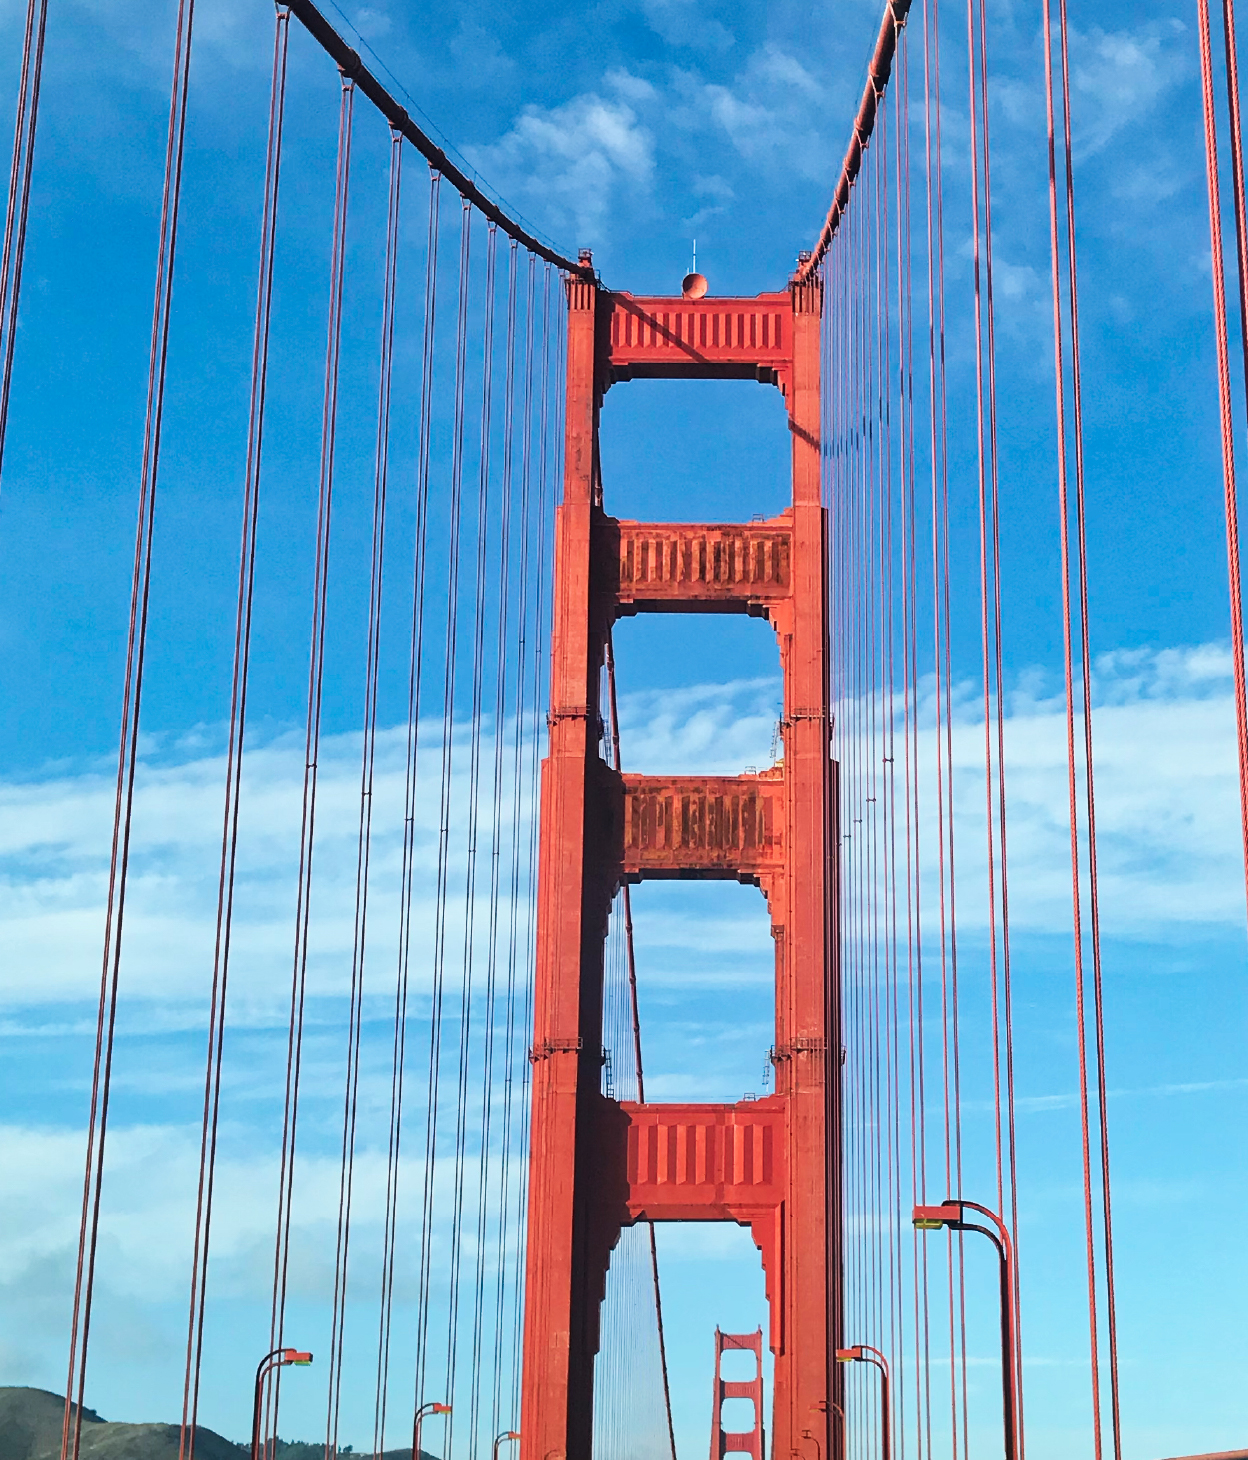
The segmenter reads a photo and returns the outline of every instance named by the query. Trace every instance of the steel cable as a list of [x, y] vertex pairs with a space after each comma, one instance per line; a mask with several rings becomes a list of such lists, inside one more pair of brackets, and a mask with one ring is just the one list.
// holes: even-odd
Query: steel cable
[[[626, 882], [620, 888], [628, 996], [628, 1010], [634, 1061], [638, 1103], [645, 1104], [645, 1093], [630, 887]], [[676, 1460], [676, 1452], [661, 1298], [655, 1223], [647, 1222], [650, 1261], [667, 1431], [672, 1460]], [[612, 635], [609, 629], [604, 644], [605, 668], [608, 687], [611, 762], [616, 771], [621, 771], [617, 686]]]
[[517, 1020], [517, 978], [520, 949], [518, 939], [521, 887], [521, 863], [528, 680], [527, 660], [529, 616], [532, 479], [531, 460], [535, 310], [535, 257], [529, 253], [526, 268], [524, 318], [524, 355], [520, 434], [520, 538], [517, 583], [518, 599], [514, 642], [515, 686], [510, 769], [512, 791], [508, 902], [503, 1100], [497, 1181], [498, 1205], [494, 1306], [495, 1357], [491, 1399], [491, 1433], [499, 1433], [503, 1410], [503, 1367], [511, 1352], [505, 1350], [507, 1278], [507, 1248], [512, 1210], [512, 1156]]
[[363, 1000], [376, 746], [377, 710], [388, 478], [403, 137], [392, 130], [390, 142], [387, 218], [374, 468], [374, 494], [370, 562], [359, 811], [342, 1133], [329, 1358], [329, 1377], [325, 1448], [326, 1460], [334, 1460], [338, 1452], [346, 1301], [348, 1278], [363, 1013]]
[[463, 445], [470, 275], [472, 208], [466, 200], [461, 200], [461, 211], [448, 539], [447, 615], [444, 666], [438, 846], [435, 891], [434, 930], [424, 1164], [418, 1282], [415, 1404], [421, 1405], [426, 1375], [432, 1265], [440, 1093], [442, 1018], [446, 953], [446, 915], [450, 856], [451, 808], [458, 623], [463, 467]]
[[[1008, 1158], [1009, 1226], [1014, 1258], [1012, 1266], [1015, 1315], [1021, 1313], [1013, 1031], [1013, 999], [1009, 909], [1007, 810], [1005, 755], [999, 484], [991, 164], [989, 116], [987, 0], [980, 0], [978, 11], [979, 82], [978, 107], [982, 131], [982, 151], [984, 330], [980, 326], [978, 228], [976, 224], [976, 273], [977, 371], [977, 401], [982, 401], [981, 355], [986, 364], [988, 439], [987, 504], [984, 500], [982, 405], [978, 437], [981, 505], [981, 592], [983, 614], [984, 696], [989, 892], [991, 919], [993, 1061], [998, 1210], [1004, 1213], [1006, 1177], [1002, 1162], [1001, 1057], [1004, 1043], [1005, 1135]], [[1018, 1417], [1016, 1440], [1020, 1460], [1024, 1457], [1022, 1334], [1016, 1334], [1014, 1388]], [[1000, 884], [1001, 1011], [999, 1017], [993, 838], [994, 808], [998, 823]], [[971, 115], [975, 117], [975, 31], [971, 24], [973, 0], [968, 0], [968, 47], [971, 60]], [[989, 696], [990, 661], [995, 680], [996, 807], [992, 795], [993, 742]], [[979, 202], [978, 171], [974, 176], [976, 210]], [[991, 595], [987, 581], [989, 560], [991, 564]], [[972, 160], [979, 161], [973, 136]], [[988, 627], [991, 618], [991, 653]]]
[[[474, 979], [476, 972], [476, 883], [480, 796], [484, 659], [489, 521], [496, 253], [497, 229], [491, 224], [487, 229], [487, 243], [482, 351], [483, 355], [475, 575], [475, 601], [472, 644], [472, 693], [469, 726], [469, 764], [467, 802], [467, 841], [464, 892], [464, 926], [454, 1139], [453, 1190], [447, 1336], [447, 1385], [452, 1404], [458, 1383], [459, 1309], [463, 1245], [469, 1081], [472, 1049]], [[444, 1453], [449, 1454], [453, 1438], [454, 1412], [444, 1426]], [[467, 1442], [474, 1460], [477, 1438], [474, 1427]]]
[[[562, 325], [566, 316], [566, 293], [561, 303], [551, 282], [562, 285], [548, 263], [544, 271], [541, 385], [538, 432], [539, 493], [539, 540], [546, 553], [552, 550], [553, 520], [563, 426], [562, 397], [559, 391], [565, 364], [565, 341], [563, 328], [554, 332], [555, 350], [551, 351], [553, 305], [557, 322]], [[515, 1264], [516, 1315], [514, 1329], [511, 1406], [514, 1414], [519, 1408], [524, 1309], [522, 1304], [529, 1166], [522, 1161], [516, 1209]], [[545, 575], [538, 573], [535, 624], [532, 717], [530, 736], [530, 784], [536, 794], [540, 781], [540, 728], [544, 635], [548, 631], [554, 603], [546, 603]], [[529, 952], [521, 1028], [532, 1028], [535, 978], [535, 933], [537, 906], [538, 816], [531, 817], [527, 868], [529, 892], [525, 944]], [[527, 1152], [531, 1123], [531, 1062], [526, 1060], [522, 1076], [520, 1150]], [[552, 366], [555, 383], [552, 407]]]
[[1071, 426], [1075, 463], [1076, 564], [1072, 562], [1069, 539], [1070, 515], [1067, 449], [1066, 375], [1057, 176], [1053, 38], [1050, 0], [1042, 0], [1048, 144], [1051, 277], [1053, 295], [1058, 483], [1060, 525], [1069, 812], [1071, 835], [1071, 865], [1086, 1253], [1089, 1300], [1089, 1331], [1095, 1455], [1100, 1460], [1103, 1445], [1099, 1363], [1099, 1297], [1096, 1277], [1095, 1224], [1093, 1207], [1082, 900], [1080, 865], [1071, 572], [1076, 567], [1079, 576], [1080, 646], [1083, 688], [1085, 807], [1088, 820], [1088, 865], [1099, 1117], [1103, 1241], [1105, 1248], [1111, 1408], [1115, 1460], [1121, 1460], [1117, 1363], [1116, 1308], [1112, 1270], [1112, 1238], [1104, 1054], [1091, 717], [1091, 668], [1088, 630], [1082, 413], [1067, 22], [1065, 0], [1059, 0], [1059, 49], [1061, 58], [1068, 310], [1070, 332]]
[[146, 656], [155, 507], [167, 369], [194, 9], [194, 0], [179, 0], [164, 173], [152, 327], [150, 342], [143, 445], [111, 843], [101, 976], [88, 1121], [83, 1193], [72, 1307], [69, 1360], [61, 1441], [61, 1460], [78, 1460], [96, 1264], [134, 803], [143, 679]]
[[376, 1384], [375, 1389], [373, 1454], [384, 1455], [397, 1242], [397, 1230], [412, 932], [423, 649], [434, 343], [435, 339], [440, 174], [430, 172], [415, 490], [416, 521], [414, 535], [409, 649], [403, 835], [400, 864], [398, 957], [396, 965], [386, 1182]]
[[514, 479], [513, 466], [518, 264], [517, 244], [511, 239], [508, 250], [504, 359], [502, 478], [496, 586], [498, 604], [495, 655], [488, 931], [486, 937], [487, 966], [483, 1021], [482, 1111], [478, 1135], [479, 1147], [470, 1408], [473, 1435], [480, 1430], [487, 1246], [494, 1109], [494, 1059], [505, 763], [510, 601], [512, 592], [511, 549]]
[[[1224, 470], [1224, 493], [1232, 647], [1234, 672], [1241, 825], [1245, 858], [1245, 875], [1248, 882], [1248, 691], [1246, 687], [1243, 613], [1237, 492], [1233, 462], [1234, 454], [1229, 402], [1220, 398]], [[1223, 0], [1222, 8], [1236, 237], [1239, 311], [1244, 368], [1248, 372], [1248, 202], [1245, 197], [1245, 167], [1237, 50], [1237, 36], [1233, 0]], [[1210, 213], [1214, 255], [1215, 323], [1218, 334], [1220, 392], [1229, 392], [1229, 368], [1222, 363], [1226, 352], [1226, 314], [1218, 178], [1216, 127], [1212, 95], [1213, 84], [1207, 0], [1200, 0], [1199, 12], [1202, 58], [1202, 89], [1205, 117], [1206, 158], [1210, 192]], [[1248, 404], [1248, 379], [1245, 375], [1245, 396]]]
[[47, 0], [28, 0], [21, 58], [16, 122], [0, 264], [0, 477], [2, 473], [26, 237], [47, 17]]
[[180, 1460], [193, 1460], [197, 1423], [219, 1122], [226, 1007], [231, 947], [254, 595], [260, 478], [268, 363], [289, 28], [289, 10], [280, 4], [276, 10], [256, 306], [254, 323], [233, 664], [214, 949], [194, 1239], [192, 1256], [186, 1363], [179, 1447]]
[[[319, 471], [316, 546], [310, 635], [304, 766], [292, 974], [270, 1321], [270, 1349], [281, 1347], [288, 1283], [308, 959], [320, 739], [323, 697], [331, 518], [338, 411], [339, 371], [346, 258], [346, 227], [350, 170], [354, 85], [345, 75], [341, 81]], [[265, 1445], [276, 1436], [281, 1367], [274, 1368], [265, 1387], [264, 1416]]]

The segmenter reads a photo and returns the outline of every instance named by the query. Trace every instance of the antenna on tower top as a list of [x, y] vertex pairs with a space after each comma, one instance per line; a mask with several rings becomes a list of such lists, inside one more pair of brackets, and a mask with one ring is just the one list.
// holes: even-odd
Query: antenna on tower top
[[682, 294], [686, 299], [693, 300], [700, 299], [706, 295], [709, 286], [705, 277], [697, 271], [696, 238], [692, 242], [692, 265], [691, 270], [682, 281]]

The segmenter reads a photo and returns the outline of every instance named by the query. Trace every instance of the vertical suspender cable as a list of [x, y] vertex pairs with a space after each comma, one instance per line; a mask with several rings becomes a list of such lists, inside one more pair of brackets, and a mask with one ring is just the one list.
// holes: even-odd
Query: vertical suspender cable
[[[901, 327], [903, 428], [903, 468], [901, 488], [902, 707], [903, 727], [907, 909], [907, 1020], [909, 1032], [908, 1073], [911, 1132], [910, 1155], [912, 1200], [915, 1205], [926, 1199], [925, 1083], [924, 1078], [921, 903], [919, 896], [917, 688], [915, 469], [911, 191], [909, 136], [909, 45], [904, 49], [896, 97], [899, 145], [905, 143], [904, 160], [898, 162], [899, 225], [906, 242], [899, 264], [899, 303], [902, 315]], [[928, 1385], [926, 1247], [912, 1228], [912, 1257], [916, 1449], [919, 1460], [930, 1453], [930, 1389]]]
[[[472, 209], [467, 199], [461, 199], [461, 214], [449, 522], [446, 637], [445, 644], [438, 855], [435, 892], [435, 916], [424, 1166], [418, 1288], [418, 1323], [416, 1373], [416, 1404], [421, 1404], [427, 1367], [436, 1184], [436, 1160], [440, 1106], [440, 1081], [443, 997], [445, 966], [447, 882], [449, 873], [455, 689], [458, 624], [465, 383], [467, 349]], [[448, 1373], [448, 1386], [454, 1377]]]
[[423, 635], [434, 338], [435, 332], [440, 173], [430, 173], [416, 484], [416, 522], [414, 535], [403, 832], [400, 876], [398, 958], [396, 969], [386, 1187], [373, 1444], [373, 1455], [383, 1455], [388, 1398], [389, 1361], [397, 1239], [397, 1226], [414, 881], [415, 841]]
[[[942, 154], [938, 0], [930, 0], [930, 33], [925, 61], [925, 102], [927, 149], [929, 344], [932, 408], [931, 429], [934, 655], [935, 670], [938, 863], [942, 981], [942, 1039], [945, 1099], [945, 1143], [947, 1190], [960, 1185], [961, 1168], [959, 1022], [956, 953], [956, 923], [953, 854], [951, 746], [951, 661], [949, 610], [947, 407], [945, 353]], [[949, 1235], [950, 1387], [953, 1456], [957, 1456], [957, 1362], [953, 1235]], [[957, 1243], [962, 1326], [962, 1372], [964, 1396], [966, 1373], [964, 1286], [962, 1279], [961, 1237]], [[964, 1404], [964, 1449], [966, 1420]]]
[[203, 1348], [203, 1334], [219, 1121], [220, 1093], [237, 850], [255, 574], [260, 472], [266, 390], [290, 11], [280, 4], [276, 12], [260, 253], [254, 328], [234, 650], [216, 922], [195, 1227], [179, 1460], [193, 1460]]
[[992, 724], [992, 659], [990, 643], [994, 620], [990, 610], [989, 579], [989, 490], [996, 488], [996, 461], [988, 442], [988, 415], [995, 410], [995, 400], [987, 401], [986, 354], [988, 349], [985, 293], [991, 284], [984, 279], [988, 254], [982, 238], [991, 231], [991, 221], [982, 217], [981, 127], [985, 170], [987, 163], [986, 84], [982, 119], [978, 83], [987, 58], [977, 54], [974, 0], [966, 0], [969, 98], [973, 293], [975, 334], [976, 451], [980, 584], [981, 677], [984, 748], [987, 888], [989, 901], [988, 938], [994, 1114], [994, 1141], [997, 1211], [1004, 1208], [1004, 1155], [1002, 1125], [999, 997], [1000, 975], [998, 959], [996, 816]]
[[[899, 541], [899, 490], [904, 480], [904, 448], [907, 411], [904, 390], [904, 301], [902, 297], [902, 231], [904, 215], [900, 195], [904, 118], [898, 103], [899, 89], [894, 91], [893, 124], [893, 177], [889, 183], [887, 149], [880, 161], [886, 226], [882, 247], [887, 270], [894, 242], [897, 251], [892, 261], [896, 277], [896, 335], [893, 330], [893, 285], [891, 277], [885, 299], [889, 402], [888, 465], [885, 481], [885, 532], [883, 583], [885, 661], [883, 666], [884, 700], [881, 772], [887, 876], [885, 889], [888, 942], [886, 993], [886, 1053], [889, 1160], [888, 1199], [890, 1298], [888, 1353], [895, 1374], [893, 1428], [898, 1437], [899, 1460], [905, 1460], [906, 1420], [905, 1271], [903, 1246], [900, 1003], [899, 866], [896, 803], [896, 761], [897, 595], [896, 566]], [[895, 189], [896, 205], [889, 214], [890, 187]], [[892, 410], [893, 390], [896, 394], [896, 413]]]
[[[565, 371], [566, 301], [563, 276], [554, 275], [549, 263], [544, 270], [541, 369], [542, 390], [539, 409], [539, 564], [547, 560], [552, 548], [554, 502], [560, 463], [563, 422], [561, 386]], [[543, 645], [553, 607], [545, 596], [546, 576], [539, 570], [534, 620], [535, 636], [532, 717], [530, 732], [530, 795], [540, 795], [540, 726], [543, 674]], [[517, 1293], [512, 1370], [512, 1411], [517, 1412], [520, 1396], [526, 1218], [528, 1190], [528, 1164], [522, 1161], [516, 1211], [515, 1268], [514, 1286]], [[531, 817], [527, 869], [529, 891], [525, 945], [528, 950], [524, 1007], [521, 1016], [521, 1028], [532, 1028], [535, 969], [534, 962], [539, 818]], [[531, 1072], [526, 1060], [521, 1096], [520, 1151], [527, 1152], [531, 1121], [529, 1095]], [[552, 311], [558, 327], [552, 331]], [[556, 348], [551, 351], [552, 333]]]
[[[1058, 0], [1062, 93], [1068, 306], [1071, 340], [1071, 425], [1075, 462], [1075, 508], [1079, 587], [1085, 801], [1088, 826], [1089, 915], [1092, 959], [1100, 1141], [1102, 1228], [1105, 1251], [1110, 1391], [1114, 1455], [1120, 1460], [1121, 1445], [1107, 1116], [1091, 712], [1091, 671], [1088, 617], [1081, 385], [1067, 16], [1065, 0]], [[1069, 512], [1060, 244], [1058, 216], [1053, 38], [1050, 0], [1042, 0], [1049, 158], [1049, 201], [1057, 399], [1057, 453], [1063, 584], [1062, 593], [1067, 712], [1068, 793], [1071, 828], [1072, 889], [1084, 1172], [1085, 1222], [1095, 1453], [1100, 1460], [1102, 1445], [1098, 1342], [1099, 1306], [1096, 1276], [1086, 1038], [1081, 879], [1079, 871], [1077, 769], [1075, 734], [1073, 623], [1070, 584]]]
[[2, 471], [26, 235], [47, 15], [47, 0], [28, 0], [20, 72], [17, 112], [0, 265], [0, 474]]
[[[307, 709], [300, 845], [286, 1073], [270, 1325], [270, 1349], [281, 1346], [287, 1292], [307, 970], [318, 769], [323, 690], [330, 537], [346, 253], [345, 240], [350, 169], [354, 82], [343, 74], [341, 86], [319, 476], [316, 552], [310, 636]], [[265, 1437], [276, 1434], [279, 1381], [271, 1380], [266, 1392]]]
[[493, 750], [486, 986], [483, 1015], [483, 1041], [482, 1094], [477, 1181], [477, 1215], [472, 1330], [470, 1421], [475, 1435], [480, 1429], [485, 1331], [485, 1287], [494, 1130], [495, 1023], [499, 951], [499, 909], [502, 879], [503, 808], [506, 740], [505, 727], [509, 680], [508, 661], [512, 585], [511, 536], [513, 518], [515, 365], [518, 289], [518, 254], [516, 241], [509, 242], [504, 351], [503, 427], [501, 500], [496, 580], [497, 628], [495, 647], [495, 696], [493, 712]]
[[101, 975], [80, 1226], [71, 1325], [70, 1349], [61, 1445], [62, 1460], [78, 1460], [99, 1225], [126, 896], [150, 592], [154, 515], [162, 429], [195, 0], [179, 0], [164, 174], [135, 547]]
[[1122, 1446], [1118, 1360], [1116, 1294], [1110, 1172], [1103, 980], [1099, 910], [1099, 879], [1092, 718], [1092, 673], [1086, 531], [1086, 507], [1082, 403], [1082, 387], [1070, 93], [1069, 36], [1066, 0], [1060, 0], [1066, 206], [1068, 247], [1067, 259], [1071, 345], [1072, 422], [1075, 457], [1076, 511], [1082, 674], [1083, 749], [1087, 826], [1089, 915], [1093, 977], [1103, 1242], [1106, 1274], [1106, 1309], [1113, 1444], [1115, 1460], [1121, 1460]]
[[[1213, 262], [1214, 318], [1216, 333], [1232, 649], [1234, 672], [1241, 827], [1244, 846], [1246, 884], [1248, 880], [1248, 693], [1245, 681], [1245, 657], [1237, 489], [1235, 474], [1219, 177], [1208, 0], [1198, 0], [1205, 141]], [[1244, 158], [1233, 0], [1223, 0], [1223, 14], [1237, 253], [1240, 325], [1244, 367], [1248, 371], [1248, 216], [1245, 199]]]
[[[620, 887], [624, 921], [624, 945], [629, 996], [629, 1013], [636, 1073], [638, 1102], [645, 1104], [645, 1094], [630, 889], [627, 882]], [[651, 1221], [648, 1226], [650, 1259], [668, 1439], [671, 1451], [671, 1460], [675, 1460], [675, 1444], [660, 1288], [655, 1224]], [[608, 629], [604, 650], [608, 686], [612, 757], [615, 770], [621, 772], [617, 690], [612, 635]]]
[[[912, 441], [909, 504], [908, 580], [910, 597], [911, 799], [913, 818], [914, 856], [914, 1005], [917, 1022], [917, 1063], [918, 1169], [916, 1185], [922, 1201], [927, 1201], [926, 1051], [923, 982], [922, 863], [919, 733], [918, 579], [917, 477], [915, 448]], [[930, 1460], [932, 1420], [931, 1347], [931, 1314], [928, 1246], [916, 1235], [916, 1282], [921, 1281], [922, 1362], [923, 1388], [920, 1398], [924, 1444]], [[935, 335], [932, 282], [930, 92], [930, 61], [931, 39], [925, 2], [923, 63], [925, 204], [927, 220], [924, 247], [927, 279], [928, 333], [929, 345]], [[928, 372], [928, 412], [931, 448], [935, 448], [935, 370], [933, 349]]]
[[507, 1250], [512, 1212], [512, 1156], [517, 1019], [517, 976], [521, 950], [518, 936], [521, 889], [526, 727], [525, 713], [528, 701], [527, 660], [529, 626], [530, 546], [534, 535], [530, 519], [532, 498], [531, 445], [535, 287], [535, 257], [527, 254], [524, 318], [524, 356], [520, 438], [520, 544], [518, 553], [515, 664], [516, 692], [512, 730], [511, 779], [511, 832], [509, 874], [503, 1101], [498, 1170], [498, 1215], [494, 1304], [495, 1357], [491, 1402], [490, 1433], [498, 1433], [502, 1420], [504, 1363], [510, 1359], [510, 1345], [504, 1346], [508, 1277]]
[[[983, 136], [984, 244], [990, 486], [989, 512], [991, 533], [993, 654], [996, 691], [995, 708], [1000, 884], [1002, 1007], [1010, 1227], [1014, 1258], [1012, 1265], [1016, 1322], [1021, 1309], [1018, 1214], [1016, 1123], [1013, 1041], [1013, 999], [1010, 930], [1005, 756], [999, 488], [991, 167], [988, 96], [987, 0], [979, 0], [980, 96]], [[1015, 1390], [1018, 1418], [1016, 1441], [1020, 1460], [1026, 1455], [1023, 1421], [1023, 1365], [1021, 1335], [1015, 1335]], [[1000, 1059], [999, 1046], [994, 1033], [994, 1080]], [[1000, 1143], [1000, 1115], [997, 1111], [998, 1147]]]
[[325, 1452], [327, 1460], [337, 1457], [341, 1393], [358, 1096], [373, 799], [391, 401], [403, 141], [401, 133], [391, 129], [386, 247], [379, 374], [362, 751], [345, 1086], [329, 1365], [329, 1389]]
[[[475, 606], [472, 648], [472, 694], [469, 727], [469, 768], [467, 802], [467, 851], [464, 890], [464, 926], [454, 1146], [453, 1195], [447, 1340], [447, 1395], [454, 1395], [458, 1380], [459, 1310], [462, 1261], [469, 1089], [475, 970], [477, 864], [489, 517], [497, 228], [492, 222], [487, 229], [482, 382], [475, 578]], [[454, 1413], [446, 1420], [445, 1451], [450, 1454]], [[469, 1435], [470, 1458], [474, 1460], [478, 1438], [474, 1424]]]

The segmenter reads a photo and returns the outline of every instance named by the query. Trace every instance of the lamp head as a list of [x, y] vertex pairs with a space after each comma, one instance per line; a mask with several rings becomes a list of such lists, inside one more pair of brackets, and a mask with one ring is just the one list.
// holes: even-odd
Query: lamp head
[[506, 1437], [509, 1440], [517, 1440], [521, 1439], [521, 1433], [514, 1431], [508, 1431]]
[[962, 1205], [958, 1202], [947, 1202], [942, 1204], [929, 1206], [917, 1205], [913, 1208], [912, 1221], [915, 1228], [921, 1230], [937, 1230], [943, 1227], [958, 1228], [962, 1222]]
[[431, 1405], [431, 1413], [436, 1414], [447, 1414], [452, 1412], [452, 1406], [444, 1403], [436, 1402]]
[[295, 1365], [306, 1366], [311, 1364], [313, 1360], [313, 1354], [309, 1351], [301, 1351], [291, 1348], [282, 1351], [278, 1362], [283, 1365]]
[[838, 1362], [847, 1362], [858, 1361], [863, 1358], [863, 1350], [861, 1345], [835, 1349], [835, 1357]]

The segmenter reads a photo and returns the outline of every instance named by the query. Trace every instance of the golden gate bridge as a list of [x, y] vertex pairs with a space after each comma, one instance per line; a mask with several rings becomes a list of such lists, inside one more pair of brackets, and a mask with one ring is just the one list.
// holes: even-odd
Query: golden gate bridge
[[[700, 273], [665, 298], [607, 285], [583, 249], [576, 257], [544, 243], [429, 136], [311, 0], [278, 3], [275, 15], [189, 1251], [179, 1456], [194, 1456], [201, 1422], [201, 1378], [214, 1343], [212, 1241], [232, 999], [240, 997], [235, 910], [244, 876], [269, 394], [293, 44], [339, 77], [276, 1205], [269, 1216], [268, 1323], [228, 1339], [249, 1385], [254, 1375], [253, 1460], [274, 1453], [287, 1371], [310, 1362], [325, 1377], [325, 1457], [340, 1454], [343, 1393], [368, 1387], [372, 1452], [418, 1454], [437, 1423], [444, 1455], [518, 1445], [521, 1460], [675, 1456], [657, 1224], [720, 1221], [749, 1229], [767, 1284], [758, 1334], [715, 1334], [711, 1455], [1024, 1457], [1026, 1317], [1014, 1044], [1021, 1012], [1012, 961], [996, 300], [987, 1], [889, 0], [829, 208], [789, 278], [750, 297], [716, 295]], [[1088, 497], [1067, 0], [1041, 0], [1070, 892], [1087, 1319], [1078, 1452], [1122, 1459], [1119, 1299], [1115, 1259], [1109, 1069], [1114, 1035], [1103, 992]], [[188, 134], [194, 0], [178, 0], [61, 1460], [81, 1460], [102, 1225], [116, 1190], [109, 1184], [109, 1119], [126, 991], [161, 455]], [[771, 1094], [729, 1102], [647, 1100], [630, 888], [653, 879], [739, 881], [761, 890], [776, 948]], [[774, 764], [723, 774], [635, 774], [621, 730], [612, 629], [634, 614], [742, 614], [765, 620], [784, 672]], [[624, 520], [603, 469], [599, 420], [628, 381], [749, 380], [779, 391], [791, 441], [791, 502], [745, 523]], [[1235, 457], [1248, 425], [1248, 229], [1233, 0], [1197, 0], [1241, 815], [1248, 856], [1248, 759]], [[318, 898], [315, 855], [330, 819], [350, 841], [350, 944], [335, 951], [346, 1002], [317, 1353], [294, 1346], [307, 1304], [291, 1312], [311, 999], [316, 1000]], [[320, 800], [341, 435], [372, 438], [356, 797]], [[48, 0], [28, 0], [0, 266], [0, 454], [16, 370]], [[388, 137], [384, 266], [372, 402], [341, 391], [360, 135]], [[943, 193], [944, 154], [963, 146], [970, 175], [970, 465], [951, 448], [948, 259], [955, 231]], [[959, 730], [952, 599], [974, 598], [978, 623], [976, 877], [957, 874], [968, 817], [954, 788]], [[388, 1109], [362, 1110], [365, 991], [384, 984], [389, 1008]], [[992, 1168], [969, 1174], [963, 1148], [966, 1068], [988, 1072]], [[367, 1299], [352, 1264], [351, 1233], [363, 1199], [384, 1233]], [[958, 896], [987, 899], [987, 941], [969, 991]], [[399, 741], [379, 745], [386, 656], [402, 667], [406, 713]], [[969, 136], [948, 137], [940, 68], [957, 46]], [[989, 1423], [967, 1377], [975, 1348], [992, 1343], [1001, 1391]], [[978, 579], [958, 581], [950, 516], [977, 520]], [[380, 1178], [361, 1188], [362, 1120], [382, 1131]], [[415, 349], [395, 352], [404, 286], [418, 289]], [[400, 429], [412, 435], [414, 470], [398, 479], [390, 446]], [[395, 416], [397, 371], [413, 378], [413, 419]], [[375, 856], [378, 819], [397, 829], [397, 855]], [[750, 1355], [748, 1377], [727, 1377], [724, 1353]], [[752, 1419], [729, 1428], [722, 1404], [748, 1402]]]

